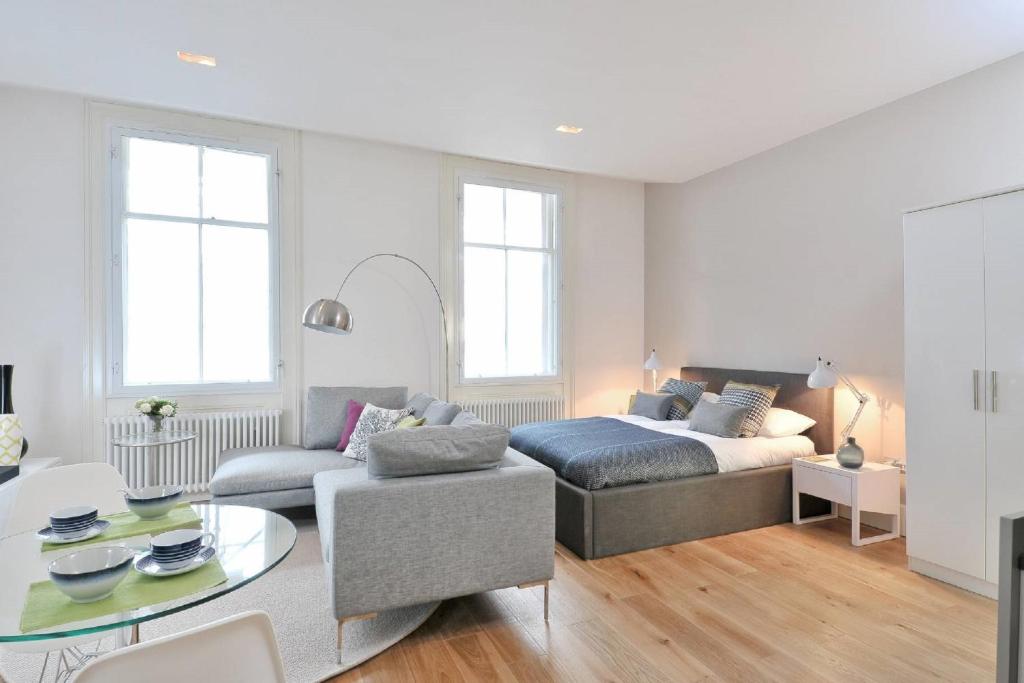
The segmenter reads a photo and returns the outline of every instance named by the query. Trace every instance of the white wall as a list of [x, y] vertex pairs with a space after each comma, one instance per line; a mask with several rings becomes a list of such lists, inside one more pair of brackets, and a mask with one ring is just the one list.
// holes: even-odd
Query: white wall
[[[15, 406], [23, 417], [34, 455], [59, 455], [69, 462], [103, 458], [87, 437], [91, 431], [82, 416], [87, 406], [86, 359], [87, 322], [83, 292], [86, 280], [85, 173], [85, 99], [0, 85], [0, 246], [0, 289], [4, 313], [0, 337], [0, 363], [15, 363]], [[374, 251], [394, 251], [415, 258], [437, 279], [439, 268], [441, 157], [439, 153], [303, 132], [298, 166], [300, 207], [298, 308], [319, 297], [333, 297], [348, 267]], [[569, 255], [574, 267], [576, 413], [583, 415], [619, 411], [640, 380], [643, 357], [643, 185], [638, 183], [577, 175], [576, 252]], [[297, 358], [286, 358], [286, 372], [296, 368], [303, 387], [313, 384], [407, 384], [411, 391], [439, 388], [439, 321], [430, 287], [410, 265], [389, 259], [372, 262], [355, 274], [342, 297], [355, 314], [356, 334], [338, 338], [301, 329], [297, 319], [281, 321], [300, 332]]]
[[[348, 269], [362, 258], [378, 252], [395, 252], [416, 260], [437, 280], [439, 271], [440, 154], [319, 134], [302, 134], [302, 278], [303, 306], [319, 298], [333, 298]], [[368, 262], [355, 273], [339, 299], [351, 309], [355, 329], [349, 336], [335, 336], [302, 329], [304, 385], [407, 385], [410, 392], [438, 390], [440, 343], [438, 304], [427, 280], [412, 265], [389, 257]]]
[[[809, 372], [818, 353], [836, 360], [874, 399], [855, 431], [871, 458], [904, 457], [901, 211], [1024, 182], [1024, 96], [1024, 56], [1018, 56], [916, 94], [681, 185], [649, 185], [646, 190], [646, 339], [672, 367], [687, 364]], [[852, 396], [844, 390], [837, 393], [837, 432], [854, 407]]]
[[642, 366], [645, 357], [643, 335], [644, 322], [643, 233], [644, 198], [641, 184], [588, 176], [579, 176], [576, 185], [576, 220], [573, 257], [575, 273], [573, 294], [575, 375], [574, 380], [575, 414], [580, 417], [625, 412], [629, 394], [637, 389], [643, 379]]
[[84, 104], [81, 98], [0, 87], [0, 312], [0, 363], [15, 364], [13, 402], [30, 443], [29, 455], [62, 457], [67, 463], [80, 460], [83, 441], [85, 307], [83, 289], [85, 283], [84, 158]]
[[[334, 294], [346, 271], [361, 257], [380, 251], [394, 251], [418, 260], [440, 285], [440, 197], [442, 158], [438, 153], [305, 132], [302, 140], [303, 270], [304, 303]], [[569, 261], [572, 273], [573, 349], [575, 411], [578, 416], [620, 412], [640, 380], [643, 351], [643, 184], [578, 174]], [[390, 259], [377, 259], [358, 270], [340, 298], [352, 310], [358, 330], [348, 337], [335, 337], [303, 330], [304, 384], [408, 384], [410, 392], [425, 390], [440, 393], [440, 335], [437, 304], [428, 284], [412, 266]]]

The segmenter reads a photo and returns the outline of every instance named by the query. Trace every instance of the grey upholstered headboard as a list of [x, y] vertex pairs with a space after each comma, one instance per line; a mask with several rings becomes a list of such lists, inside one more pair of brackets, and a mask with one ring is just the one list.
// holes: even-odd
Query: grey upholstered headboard
[[692, 367], [682, 367], [681, 379], [693, 381], [704, 381], [708, 383], [706, 390], [719, 394], [728, 380], [765, 385], [781, 385], [773, 406], [790, 409], [808, 416], [818, 423], [805, 434], [814, 442], [817, 453], [833, 453], [836, 448], [833, 429], [834, 389], [812, 389], [807, 386], [807, 374], [733, 369]]

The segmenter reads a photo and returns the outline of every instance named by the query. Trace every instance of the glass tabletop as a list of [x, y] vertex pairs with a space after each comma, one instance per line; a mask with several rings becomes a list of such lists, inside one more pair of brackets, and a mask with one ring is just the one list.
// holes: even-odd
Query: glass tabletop
[[150, 447], [168, 445], [189, 441], [197, 438], [197, 432], [184, 430], [163, 430], [158, 432], [141, 432], [121, 435], [113, 438], [110, 442], [115, 446], [130, 448]]
[[[288, 555], [295, 544], [297, 532], [291, 521], [276, 513], [256, 508], [213, 504], [193, 504], [193, 508], [201, 519], [203, 531], [215, 533], [217, 556], [227, 577], [227, 581], [211, 588], [177, 599], [123, 612], [24, 633], [20, 629], [21, 617], [30, 584], [48, 579], [47, 566], [55, 559], [81, 548], [65, 547], [43, 551], [42, 544], [33, 531], [0, 539], [0, 642], [40, 640], [93, 633], [128, 626], [168, 615], [209, 601], [238, 589], [272, 569]], [[149, 548], [149, 535], [114, 540], [105, 545], [130, 547], [141, 552]], [[94, 544], [82, 547], [96, 547], [104, 544]]]

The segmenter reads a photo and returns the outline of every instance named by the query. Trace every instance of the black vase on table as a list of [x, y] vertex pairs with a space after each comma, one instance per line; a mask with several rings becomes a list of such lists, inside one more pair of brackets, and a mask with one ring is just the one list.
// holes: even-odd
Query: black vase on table
[[[0, 365], [0, 414], [10, 414], [15, 413], [12, 400], [12, 382], [14, 367], [13, 365]], [[0, 483], [12, 478], [19, 473], [19, 465], [11, 466], [0, 466]], [[23, 438], [21, 456], [24, 457], [28, 449], [28, 440]]]

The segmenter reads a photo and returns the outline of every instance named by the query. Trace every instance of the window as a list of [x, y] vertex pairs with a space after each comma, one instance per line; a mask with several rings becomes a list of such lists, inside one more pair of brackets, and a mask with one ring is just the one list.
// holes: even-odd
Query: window
[[217, 387], [242, 384], [257, 389], [275, 384], [277, 302], [276, 155], [274, 149], [223, 144], [180, 135], [117, 129], [112, 134], [111, 174], [112, 184], [112, 387], [121, 394], [156, 387]]
[[561, 193], [553, 189], [492, 180], [464, 179], [459, 181], [460, 325], [460, 379], [464, 382], [525, 378], [556, 378], [560, 375], [559, 341], [559, 233]]

